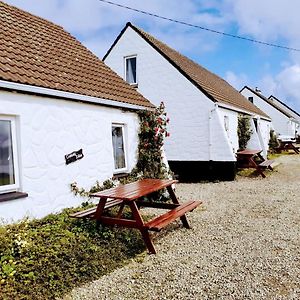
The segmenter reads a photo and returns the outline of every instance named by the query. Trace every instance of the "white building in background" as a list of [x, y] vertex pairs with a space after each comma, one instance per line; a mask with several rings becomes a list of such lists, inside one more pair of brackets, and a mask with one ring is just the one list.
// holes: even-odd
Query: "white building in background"
[[296, 135], [300, 135], [300, 114], [294, 110], [285, 103], [280, 100], [276, 97], [272, 95], [267, 98], [270, 100], [281, 109], [290, 115], [293, 120], [296, 124]]
[[245, 86], [240, 92], [250, 101], [271, 117], [272, 121], [272, 126], [275, 132], [280, 139], [280, 136], [284, 137], [288, 137], [295, 138], [296, 134], [299, 129], [299, 120], [296, 119], [298, 113], [289, 111], [284, 105], [279, 103], [278, 99], [273, 96], [266, 98], [259, 90], [255, 90], [247, 86]]
[[70, 184], [75, 181], [82, 187], [89, 189], [97, 180], [101, 182], [120, 172], [128, 172], [135, 166], [137, 153], [139, 124], [137, 113], [140, 109], [152, 109], [154, 106], [62, 28], [0, 1], [1, 38], [0, 59], [0, 220], [6, 222], [16, 221], [24, 217], [42, 217], [50, 213], [57, 212], [64, 208], [79, 205], [83, 200], [70, 192]]
[[263, 150], [264, 155], [267, 155], [270, 126], [270, 117], [251, 103], [223, 79], [207, 70], [142, 30], [128, 22], [102, 60], [142, 94], [157, 105], [163, 100], [165, 104], [167, 113], [170, 118], [169, 130], [172, 136], [166, 141], [166, 153], [171, 169], [182, 179], [195, 179], [205, 176], [229, 178], [234, 178], [235, 153], [238, 149], [237, 125], [239, 114], [250, 116], [253, 134], [248, 147]]

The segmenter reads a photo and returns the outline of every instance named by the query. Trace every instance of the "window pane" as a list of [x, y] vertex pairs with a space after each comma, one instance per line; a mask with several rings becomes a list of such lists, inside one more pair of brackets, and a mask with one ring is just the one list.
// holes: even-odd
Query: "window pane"
[[115, 166], [115, 169], [122, 169], [126, 167], [125, 164], [125, 154], [124, 149], [123, 132], [122, 127], [118, 127], [114, 126], [113, 125], [112, 130], [113, 150]]
[[127, 58], [126, 61], [126, 81], [129, 83], [136, 83], [136, 57], [131, 57], [133, 58]]
[[11, 121], [5, 120], [0, 120], [0, 186], [6, 185], [10, 185], [15, 183], [15, 178], [13, 160], [13, 151], [12, 140], [11, 125]]

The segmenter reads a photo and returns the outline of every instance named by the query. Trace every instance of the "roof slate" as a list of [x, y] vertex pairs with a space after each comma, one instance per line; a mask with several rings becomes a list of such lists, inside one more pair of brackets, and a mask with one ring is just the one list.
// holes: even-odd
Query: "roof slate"
[[96, 56], [72, 36], [61, 27], [41, 18], [26, 12], [0, 1], [0, 79], [2, 80], [36, 86], [105, 99], [146, 107], [155, 107], [151, 102], [145, 98], [107, 66]]
[[213, 101], [229, 105], [242, 110], [257, 114], [264, 117], [268, 118], [270, 117], [250, 102], [227, 82], [223, 79], [176, 51], [141, 29], [129, 23], [128, 23], [115, 42], [104, 57], [105, 59], [125, 30], [130, 27], [135, 31], [171, 63], [176, 68], [205, 94], [209, 98]]

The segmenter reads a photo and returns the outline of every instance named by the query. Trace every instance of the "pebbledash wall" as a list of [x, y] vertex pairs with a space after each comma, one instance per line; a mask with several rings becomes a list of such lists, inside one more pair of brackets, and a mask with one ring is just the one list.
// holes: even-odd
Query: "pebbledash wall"
[[[171, 136], [167, 139], [165, 147], [166, 154], [168, 161], [207, 161], [211, 160], [224, 161], [235, 161], [235, 157], [233, 151], [232, 146], [229, 142], [217, 106], [209, 99], [174, 67], [133, 30], [129, 27], [109, 54], [105, 59], [105, 63], [111, 67], [119, 75], [124, 78], [124, 57], [135, 55], [137, 56], [137, 73], [138, 91], [147, 98], [148, 96], [155, 105], [158, 105], [162, 100], [165, 104], [167, 113], [170, 119], [169, 130]], [[229, 122], [234, 125], [234, 120]], [[231, 119], [232, 114], [228, 113]]]
[[[25, 217], [42, 217], [50, 213], [57, 212], [64, 208], [78, 205], [82, 202], [82, 198], [74, 196], [70, 190], [70, 183], [76, 181], [80, 187], [89, 188], [98, 180], [102, 181], [111, 177], [114, 171], [114, 164], [112, 142], [112, 124], [125, 124], [125, 146], [127, 154], [127, 162], [128, 170], [132, 169], [136, 162], [139, 124], [138, 117], [136, 113], [115, 108], [32, 95], [4, 91], [0, 92], [0, 116], [13, 116], [16, 120], [20, 187], [20, 191], [28, 193], [28, 197], [20, 199], [0, 202], [0, 220], [6, 222], [16, 221]], [[83, 148], [84, 158], [66, 166], [64, 155]]]

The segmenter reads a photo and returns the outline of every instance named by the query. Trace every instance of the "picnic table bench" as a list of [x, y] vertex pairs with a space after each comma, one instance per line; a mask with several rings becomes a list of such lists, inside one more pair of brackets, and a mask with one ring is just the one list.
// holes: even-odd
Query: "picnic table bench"
[[273, 170], [272, 165], [274, 162], [274, 160], [266, 160], [261, 154], [262, 150], [256, 150], [246, 149], [236, 153], [237, 155], [237, 161], [238, 167], [243, 168], [253, 168], [257, 170], [260, 175], [264, 178], [266, 177], [263, 171], [268, 168], [268, 169]]
[[[128, 228], [134, 228], [139, 229], [146, 245], [150, 254], [155, 254], [156, 252], [150, 236], [149, 231], [159, 231], [175, 220], [179, 218], [185, 228], [191, 228], [185, 214], [193, 210], [202, 203], [201, 202], [192, 200], [180, 204], [172, 187], [172, 185], [178, 181], [176, 180], [144, 179], [136, 182], [120, 186], [92, 194], [91, 196], [94, 197], [99, 198], [99, 202], [97, 206], [89, 209], [72, 214], [71, 217], [80, 218], [90, 218], [95, 219], [98, 223], [106, 225], [116, 225]], [[170, 196], [172, 203], [168, 203], [156, 201], [147, 201], [143, 200], [143, 197], [164, 189], [166, 188]], [[143, 219], [140, 213], [140, 208], [148, 208], [153, 208], [166, 209], [168, 211], [146, 222]], [[114, 216], [110, 216], [104, 215], [104, 211], [116, 206], [120, 207], [118, 213]], [[132, 219], [128, 219], [122, 218], [123, 209], [126, 205], [130, 208], [132, 215]]]

